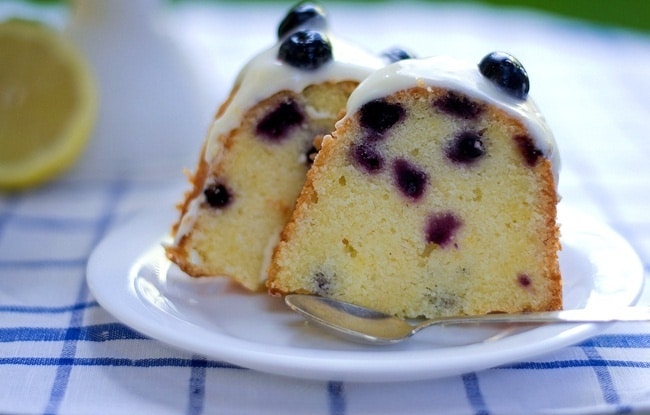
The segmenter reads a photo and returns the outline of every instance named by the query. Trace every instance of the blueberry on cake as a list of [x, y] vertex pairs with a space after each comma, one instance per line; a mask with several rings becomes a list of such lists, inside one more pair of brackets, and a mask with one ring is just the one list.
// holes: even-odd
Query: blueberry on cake
[[374, 70], [386, 64], [384, 60], [361, 50], [333, 36], [328, 30], [326, 14], [320, 6], [305, 1], [291, 9], [279, 26], [277, 43], [253, 58], [242, 70], [229, 97], [219, 110], [204, 144], [196, 170], [191, 178], [192, 187], [179, 207], [182, 215], [173, 228], [174, 240], [166, 249], [167, 256], [190, 276], [227, 276], [251, 290], [258, 290], [264, 287], [267, 266], [282, 229], [290, 216], [316, 150], [313, 143], [316, 138], [332, 131], [335, 122], [344, 115], [348, 97], [361, 80]]
[[331, 297], [381, 310], [402, 317], [422, 317], [553, 310], [562, 308], [561, 278], [558, 265], [559, 231], [556, 221], [558, 154], [552, 134], [529, 96], [529, 79], [522, 65], [512, 56], [497, 52], [488, 55], [477, 65], [442, 57], [403, 60], [379, 70], [360, 84], [350, 97], [346, 114], [331, 135], [325, 137], [291, 219], [274, 254], [267, 284], [271, 294], [307, 293]]

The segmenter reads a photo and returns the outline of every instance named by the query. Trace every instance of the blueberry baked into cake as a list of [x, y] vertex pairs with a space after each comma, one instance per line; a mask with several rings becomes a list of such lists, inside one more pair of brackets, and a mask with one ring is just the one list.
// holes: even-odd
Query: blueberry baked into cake
[[559, 158], [553, 136], [528, 94], [530, 84], [525, 69], [513, 56], [497, 52], [488, 55], [477, 65], [442, 57], [403, 60], [376, 71], [358, 86], [348, 101], [347, 113], [331, 135], [326, 136], [271, 262], [267, 284], [271, 294], [308, 293], [341, 299], [404, 317], [430, 317], [528, 311], [554, 310], [562, 307], [561, 279], [558, 265], [559, 235], [556, 213]]
[[173, 229], [174, 241], [166, 247], [166, 255], [190, 276], [228, 276], [252, 291], [264, 288], [267, 266], [282, 229], [289, 218], [315, 153], [314, 139], [332, 131], [335, 123], [344, 114], [348, 97], [361, 80], [374, 70], [385, 65], [387, 59], [367, 53], [333, 36], [328, 29], [327, 16], [322, 7], [304, 1], [291, 9], [279, 26], [277, 43], [253, 58], [242, 70], [227, 101], [219, 109], [203, 147], [196, 170], [190, 178], [192, 187], [179, 207], [181, 215]]

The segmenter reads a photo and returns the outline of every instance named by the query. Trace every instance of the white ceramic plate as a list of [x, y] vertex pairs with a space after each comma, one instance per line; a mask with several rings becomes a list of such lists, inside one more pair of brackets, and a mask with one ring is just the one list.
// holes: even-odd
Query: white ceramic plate
[[[95, 250], [89, 261], [87, 277], [91, 291], [101, 305], [123, 323], [146, 335], [182, 349], [259, 371], [308, 379], [379, 382], [415, 380], [441, 377], [479, 370], [525, 359], [579, 342], [593, 335], [606, 325], [585, 324], [532, 327], [514, 330], [503, 328], [434, 328], [426, 330], [405, 343], [391, 346], [366, 346], [340, 340], [309, 325], [285, 306], [282, 299], [246, 292], [223, 278], [191, 279], [165, 258], [161, 244], [174, 218], [174, 212], [145, 212], [107, 236]], [[561, 270], [564, 280], [564, 300], [566, 308], [587, 308], [620, 307], [633, 304], [640, 294], [643, 283], [642, 263], [628, 243], [607, 226], [579, 215], [561, 212], [562, 234]]]

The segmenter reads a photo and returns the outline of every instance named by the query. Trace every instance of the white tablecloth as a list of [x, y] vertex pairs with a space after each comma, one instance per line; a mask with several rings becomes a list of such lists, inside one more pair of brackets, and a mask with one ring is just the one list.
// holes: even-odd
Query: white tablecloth
[[[173, 348], [144, 336], [117, 321], [95, 301], [86, 284], [86, 263], [95, 246], [125, 219], [144, 209], [168, 208], [179, 199], [185, 187], [182, 172], [174, 170], [163, 176], [143, 178], [89, 178], [76, 171], [38, 190], [0, 197], [0, 413], [105, 414], [216, 414], [301, 413], [342, 415], [403, 413], [486, 414], [545, 414], [650, 413], [650, 323], [615, 324], [588, 340], [539, 356], [494, 368], [445, 378], [394, 383], [365, 383], [303, 380], [267, 374]], [[378, 2], [361, 6], [336, 4], [329, 7], [332, 24], [337, 33], [378, 52], [394, 44], [407, 47], [420, 55], [447, 54], [477, 60], [492, 50], [507, 50], [523, 61], [531, 78], [531, 93], [546, 116], [557, 137], [563, 161], [560, 183], [562, 203], [609, 225], [630, 242], [644, 263], [646, 279], [650, 262], [650, 139], [647, 122], [650, 112], [650, 36], [550, 18], [531, 13], [470, 7]], [[274, 41], [275, 29], [288, 4], [250, 7], [219, 3], [174, 6], [166, 17], [169, 30], [185, 50], [210, 101], [205, 118], [225, 96], [237, 72], [249, 56]], [[641, 296], [640, 304], [650, 304], [648, 292]], [[192, 137], [190, 146], [197, 146], [203, 137]]]

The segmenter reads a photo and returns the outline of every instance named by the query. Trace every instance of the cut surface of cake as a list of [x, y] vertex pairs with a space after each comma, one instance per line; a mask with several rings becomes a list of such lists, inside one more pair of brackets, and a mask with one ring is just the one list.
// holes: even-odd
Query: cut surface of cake
[[279, 27], [277, 43], [250, 60], [240, 73], [229, 97], [219, 110], [205, 141], [197, 168], [191, 178], [192, 187], [179, 207], [182, 215], [173, 228], [174, 241], [166, 247], [167, 256], [190, 276], [227, 276], [252, 291], [264, 288], [267, 266], [281, 230], [290, 216], [315, 152], [313, 145], [314, 138], [333, 131], [334, 123], [344, 114], [348, 97], [361, 80], [374, 70], [386, 64], [384, 60], [333, 36], [327, 28], [326, 14], [319, 6], [309, 3], [301, 3], [289, 11]]
[[293, 214], [274, 253], [267, 283], [270, 294], [306, 293], [331, 297], [409, 318], [561, 309], [562, 290], [558, 259], [559, 233], [556, 216], [559, 157], [553, 136], [528, 94], [528, 76], [519, 62], [509, 55], [497, 52], [486, 56], [478, 65], [443, 57], [403, 60], [375, 72], [352, 93], [346, 117], [339, 121], [333, 134], [325, 137]]

